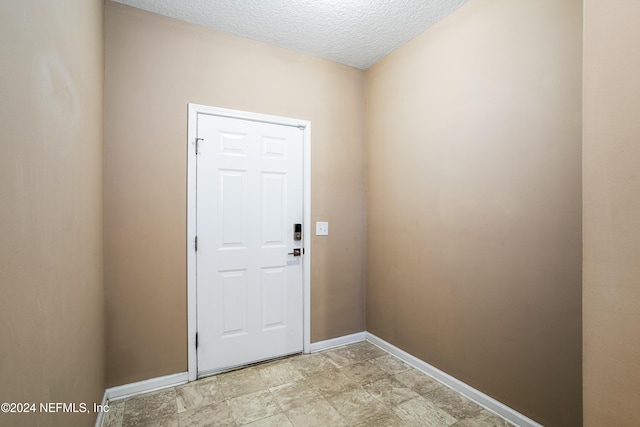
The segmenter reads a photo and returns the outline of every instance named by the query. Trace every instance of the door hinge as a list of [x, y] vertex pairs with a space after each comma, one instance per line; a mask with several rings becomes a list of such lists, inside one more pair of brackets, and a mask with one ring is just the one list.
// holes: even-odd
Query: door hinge
[[199, 344], [198, 337], [198, 333], [196, 333], [195, 338], [195, 343], [196, 349], [198, 348]]
[[198, 238], [196, 235], [195, 240], [195, 251], [199, 250], [198, 249]]
[[204, 141], [204, 138], [195, 138], [195, 151], [196, 155], [199, 154], [199, 145], [200, 141]]

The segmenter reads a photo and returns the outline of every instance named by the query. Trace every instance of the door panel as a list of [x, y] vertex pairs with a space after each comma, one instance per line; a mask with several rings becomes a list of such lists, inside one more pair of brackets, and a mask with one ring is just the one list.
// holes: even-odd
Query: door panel
[[286, 308], [287, 304], [286, 283], [286, 275], [285, 268], [279, 267], [273, 268], [262, 268], [262, 283], [261, 287], [262, 299], [262, 326], [263, 330], [271, 328], [286, 327]]
[[303, 248], [303, 242], [293, 240], [294, 224], [303, 222], [302, 143], [302, 131], [294, 127], [198, 113], [197, 137], [202, 138], [197, 158], [196, 226], [198, 241], [196, 260], [198, 349], [197, 354], [199, 376], [237, 366], [302, 351], [303, 345], [303, 326], [302, 257], [292, 257], [293, 248]]

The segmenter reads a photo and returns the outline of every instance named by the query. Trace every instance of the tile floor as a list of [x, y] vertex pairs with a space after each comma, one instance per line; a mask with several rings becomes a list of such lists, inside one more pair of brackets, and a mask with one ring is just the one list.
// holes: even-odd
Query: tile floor
[[177, 387], [113, 402], [102, 427], [159, 426], [251, 426], [255, 427], [316, 426], [457, 426], [511, 426], [507, 422], [409, 366], [367, 341], [312, 354], [296, 356], [210, 377]]

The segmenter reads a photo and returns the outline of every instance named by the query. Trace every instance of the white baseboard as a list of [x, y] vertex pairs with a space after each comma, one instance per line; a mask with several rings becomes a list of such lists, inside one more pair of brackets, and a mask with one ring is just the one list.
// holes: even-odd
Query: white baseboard
[[[124, 399], [135, 395], [159, 390], [188, 383], [188, 372], [181, 373], [158, 377], [142, 381], [109, 388], [105, 390], [102, 402], [103, 407], [112, 402]], [[104, 412], [99, 412], [95, 423], [95, 427], [102, 427], [104, 420]]]
[[109, 402], [120, 400], [137, 394], [145, 393], [184, 384], [188, 382], [188, 372], [179, 373], [150, 379], [142, 381], [114, 387], [107, 389], [105, 393], [106, 397]]
[[[104, 419], [104, 412], [100, 411], [101, 412], [98, 412], [95, 424], [95, 427], [102, 427], [102, 426]], [[102, 400], [101, 407], [103, 408], [106, 406], [108, 401], [107, 397], [107, 393], [106, 389]]]
[[428, 375], [446, 386], [465, 396], [491, 412], [503, 418], [514, 425], [522, 427], [542, 427], [542, 425], [521, 414], [491, 397], [472, 387], [431, 365], [419, 359], [376, 336], [367, 332], [366, 335], [366, 340], [388, 352], [413, 367]]
[[360, 332], [356, 333], [322, 341], [311, 343], [310, 348], [310, 352], [312, 353], [321, 351], [336, 347], [359, 342], [366, 340], [366, 332]]

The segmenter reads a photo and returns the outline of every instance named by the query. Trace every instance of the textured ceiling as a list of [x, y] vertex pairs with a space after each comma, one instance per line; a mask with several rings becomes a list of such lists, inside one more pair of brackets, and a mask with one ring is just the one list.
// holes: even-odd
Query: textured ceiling
[[294, 50], [359, 68], [366, 69], [466, 3], [469, 0], [113, 0], [131, 6], [196, 24]]

